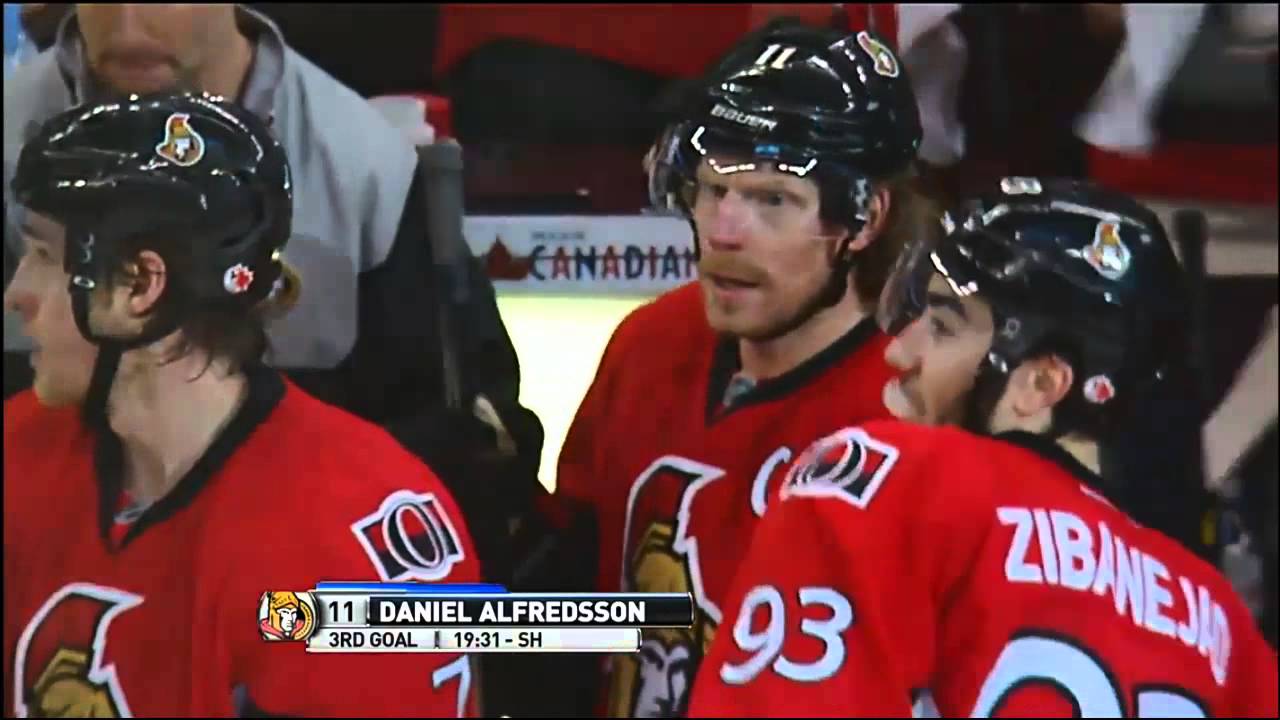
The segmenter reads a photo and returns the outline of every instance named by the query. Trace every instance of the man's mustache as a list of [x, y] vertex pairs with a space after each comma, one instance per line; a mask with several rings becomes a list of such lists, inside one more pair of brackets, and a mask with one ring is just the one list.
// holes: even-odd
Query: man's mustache
[[104, 51], [100, 60], [105, 63], [114, 63], [128, 66], [152, 64], [162, 64], [176, 70], [178, 66], [177, 59], [165, 53], [152, 50], [134, 49], [117, 49]]
[[698, 266], [699, 272], [704, 275], [710, 274], [728, 278], [742, 282], [754, 284], [763, 284], [768, 278], [767, 272], [757, 266], [731, 254], [713, 253], [708, 253], [704, 251], [699, 259]]

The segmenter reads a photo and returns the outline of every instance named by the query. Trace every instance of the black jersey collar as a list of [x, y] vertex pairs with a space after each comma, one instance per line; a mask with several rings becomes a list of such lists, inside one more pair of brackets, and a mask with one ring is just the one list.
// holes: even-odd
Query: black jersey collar
[[[130, 527], [117, 550], [123, 549], [144, 530], [163, 521], [191, 503], [200, 491], [258, 426], [262, 424], [285, 395], [285, 382], [278, 372], [262, 365], [253, 365], [245, 369], [248, 382], [247, 397], [238, 411], [195, 464], [170, 492], [147, 509]], [[108, 547], [112, 548], [111, 531], [123, 485], [123, 448], [119, 437], [110, 431], [98, 435], [95, 450], [94, 464], [99, 486], [99, 523], [101, 536]]]
[[1085, 465], [1058, 443], [1047, 437], [1024, 431], [1009, 431], [994, 435], [994, 438], [1026, 449], [1054, 463], [1093, 489], [1109, 497], [1108, 488], [1103, 478]]
[[723, 407], [724, 394], [733, 377], [741, 368], [738, 339], [725, 336], [718, 342], [713, 357], [706, 397], [706, 421], [708, 425], [727, 416], [734, 411], [758, 403], [771, 401], [787, 395], [808, 384], [828, 369], [855, 352], [877, 335], [879, 328], [872, 317], [866, 317], [833, 343], [788, 372], [773, 378], [759, 382], [751, 389], [741, 394], [730, 407]]

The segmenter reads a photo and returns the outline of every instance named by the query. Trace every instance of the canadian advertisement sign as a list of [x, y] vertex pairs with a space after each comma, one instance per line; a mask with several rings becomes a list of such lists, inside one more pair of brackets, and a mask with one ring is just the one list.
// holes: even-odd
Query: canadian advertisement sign
[[482, 261], [497, 291], [566, 294], [658, 294], [694, 279], [696, 271], [690, 228], [687, 221], [672, 216], [472, 216], [465, 219], [464, 232], [472, 252]]

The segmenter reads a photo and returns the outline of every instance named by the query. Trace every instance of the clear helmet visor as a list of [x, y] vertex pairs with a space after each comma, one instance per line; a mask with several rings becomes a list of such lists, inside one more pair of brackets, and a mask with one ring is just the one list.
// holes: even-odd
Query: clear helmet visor
[[769, 233], [790, 232], [824, 207], [824, 189], [831, 178], [818, 169], [828, 170], [832, 168], [801, 148], [793, 148], [737, 132], [727, 132], [713, 125], [692, 125], [681, 140], [672, 166], [680, 210], [698, 226], [700, 234], [716, 229], [729, 234], [752, 231]]
[[946, 282], [954, 296], [962, 298], [981, 294], [987, 302], [997, 306], [1002, 304], [1009, 287], [1024, 285], [1031, 279], [1027, 274], [1032, 267], [1028, 257], [1015, 245], [996, 234], [987, 233], [970, 220], [958, 228], [949, 212], [941, 217], [944, 233], [926, 233], [913, 239], [901, 253], [885, 284], [877, 310], [878, 324], [886, 334], [896, 335], [926, 312], [928, 286], [935, 274]]
[[680, 212], [678, 201], [679, 182], [676, 161], [680, 138], [684, 128], [680, 123], [667, 127], [646, 156], [644, 166], [648, 182], [648, 194], [651, 207], [662, 212]]
[[927, 289], [934, 272], [945, 268], [939, 253], [946, 236], [936, 233], [925, 233], [913, 239], [903, 248], [886, 281], [877, 306], [877, 322], [882, 331], [892, 336], [898, 335], [925, 312]]

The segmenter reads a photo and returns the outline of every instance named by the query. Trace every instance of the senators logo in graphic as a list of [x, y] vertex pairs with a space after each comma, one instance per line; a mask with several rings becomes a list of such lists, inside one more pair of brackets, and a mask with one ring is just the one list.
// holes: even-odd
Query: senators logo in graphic
[[286, 641], [290, 640], [303, 641], [309, 638], [316, 626], [316, 609], [314, 597], [308, 592], [274, 591], [263, 593], [260, 599], [259, 610], [259, 629], [264, 639], [270, 641]]
[[116, 617], [142, 603], [143, 597], [117, 589], [86, 583], [73, 583], [60, 588], [36, 611], [18, 639], [15, 656], [14, 687], [14, 713], [20, 717], [129, 717], [131, 712], [108, 655], [109, 626]]

